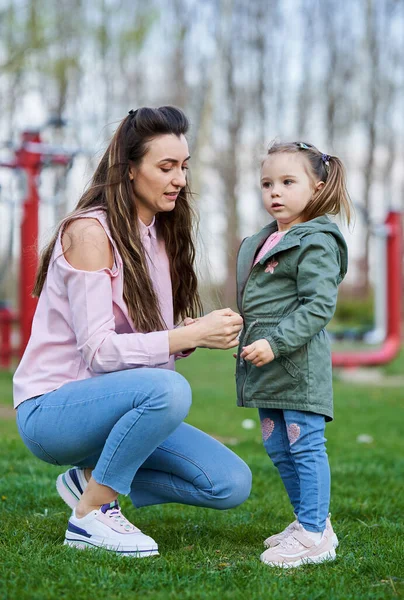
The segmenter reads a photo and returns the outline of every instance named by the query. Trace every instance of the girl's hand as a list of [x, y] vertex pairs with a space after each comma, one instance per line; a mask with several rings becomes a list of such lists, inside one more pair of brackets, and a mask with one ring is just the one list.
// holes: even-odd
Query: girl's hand
[[257, 367], [260, 367], [273, 361], [275, 357], [273, 352], [269, 343], [266, 339], [260, 339], [247, 346], [243, 347], [240, 357], [251, 362]]

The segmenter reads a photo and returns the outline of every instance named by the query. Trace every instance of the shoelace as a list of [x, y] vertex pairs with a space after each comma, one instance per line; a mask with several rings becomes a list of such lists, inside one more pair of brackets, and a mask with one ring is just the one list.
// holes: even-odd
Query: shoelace
[[114, 502], [109, 505], [102, 505], [101, 509], [107, 517], [111, 519], [120, 527], [125, 529], [125, 531], [130, 531], [134, 532], [139, 530], [135, 526], [128, 521], [128, 520], [122, 513], [118, 503]]

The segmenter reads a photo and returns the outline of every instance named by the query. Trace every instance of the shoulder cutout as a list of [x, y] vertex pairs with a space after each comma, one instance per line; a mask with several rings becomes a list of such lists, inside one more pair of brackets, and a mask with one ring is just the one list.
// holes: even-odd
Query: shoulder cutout
[[89, 218], [84, 217], [72, 220], [65, 228], [62, 234], [62, 244], [65, 258], [74, 268], [87, 271], [96, 271], [105, 268], [112, 269], [114, 261], [113, 250], [109, 239], [103, 227], [97, 219]]

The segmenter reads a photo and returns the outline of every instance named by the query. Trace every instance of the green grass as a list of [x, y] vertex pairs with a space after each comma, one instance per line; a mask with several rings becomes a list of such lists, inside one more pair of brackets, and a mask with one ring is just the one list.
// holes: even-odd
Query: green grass
[[[125, 514], [159, 542], [161, 556], [149, 559], [135, 560], [99, 552], [79, 552], [62, 546], [69, 511], [56, 494], [53, 482], [60, 469], [41, 462], [29, 454], [20, 440], [13, 419], [0, 422], [0, 458], [1, 464], [0, 495], [0, 598], [38, 600], [66, 598], [91, 600], [164, 599], [329, 599], [395, 598], [404, 596], [404, 446], [403, 441], [404, 389], [356, 386], [335, 381], [335, 421], [327, 427], [328, 449], [332, 472], [332, 503], [333, 523], [340, 540], [336, 562], [286, 571], [265, 567], [258, 560], [264, 538], [286, 526], [293, 517], [279, 477], [263, 450], [256, 411], [237, 408], [235, 402], [232, 353], [200, 350], [178, 367], [191, 383], [194, 391], [194, 403], [188, 421], [221, 438], [250, 465], [253, 472], [253, 489], [250, 498], [241, 507], [225, 512], [174, 505], [150, 507], [136, 511], [126, 497], [121, 500]], [[0, 372], [0, 403], [11, 404], [11, 376]], [[258, 426], [251, 430], [242, 429], [241, 422], [246, 418], [253, 418]], [[358, 434], [370, 434], [374, 441], [369, 444], [357, 443]], [[392, 371], [404, 373], [404, 359], [401, 355]]]

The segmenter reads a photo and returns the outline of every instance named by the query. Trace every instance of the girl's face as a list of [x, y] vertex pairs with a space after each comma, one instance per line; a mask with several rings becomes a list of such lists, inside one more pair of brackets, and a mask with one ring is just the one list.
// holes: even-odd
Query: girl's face
[[306, 158], [297, 153], [276, 153], [268, 156], [262, 165], [261, 174], [261, 187], [264, 206], [267, 211], [278, 222], [278, 231], [286, 231], [294, 225], [304, 221], [304, 210], [315, 192], [322, 188], [325, 182], [314, 182], [309, 175], [310, 166]]
[[132, 182], [136, 205], [139, 217], [145, 225], [149, 225], [157, 213], [172, 211], [175, 207], [176, 200], [180, 191], [186, 184], [186, 176], [187, 164], [190, 157], [186, 139], [182, 134], [179, 138], [175, 134], [159, 135], [149, 142], [147, 152], [139, 166], [130, 168], [130, 178]]

